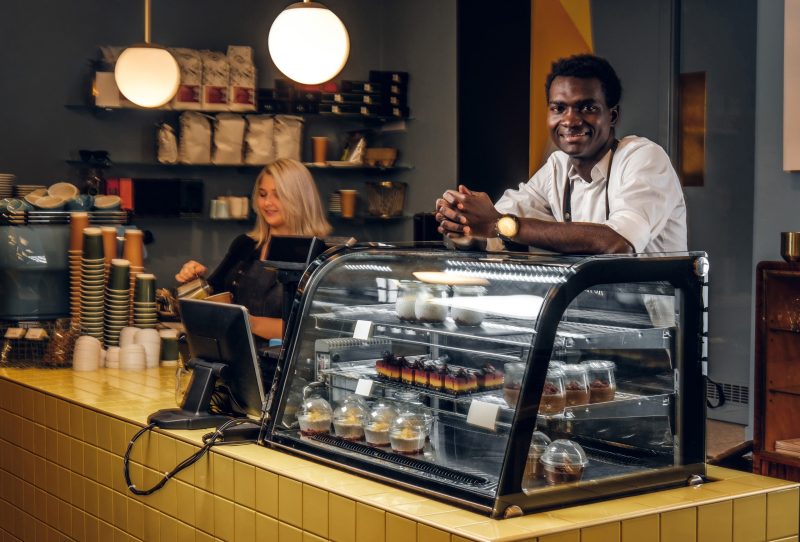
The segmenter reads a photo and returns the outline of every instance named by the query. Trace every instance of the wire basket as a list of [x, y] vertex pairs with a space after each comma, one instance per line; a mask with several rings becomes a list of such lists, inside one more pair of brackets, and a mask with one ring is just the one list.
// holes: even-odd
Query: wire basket
[[30, 367], [71, 367], [74, 344], [78, 336], [78, 331], [72, 328], [68, 318], [53, 320], [40, 320], [20, 321], [0, 320], [0, 368], [7, 367], [25, 368]]
[[366, 183], [367, 195], [368, 211], [370, 215], [385, 218], [401, 216], [405, 201], [406, 183], [402, 182], [388, 181], [371, 181]]

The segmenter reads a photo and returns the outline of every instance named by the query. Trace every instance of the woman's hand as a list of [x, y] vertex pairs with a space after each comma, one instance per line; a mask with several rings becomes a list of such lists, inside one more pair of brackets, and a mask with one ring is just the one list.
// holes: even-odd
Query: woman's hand
[[205, 275], [207, 271], [207, 268], [201, 264], [193, 260], [185, 263], [182, 267], [179, 273], [175, 275], [175, 279], [180, 283], [184, 283], [194, 279]]

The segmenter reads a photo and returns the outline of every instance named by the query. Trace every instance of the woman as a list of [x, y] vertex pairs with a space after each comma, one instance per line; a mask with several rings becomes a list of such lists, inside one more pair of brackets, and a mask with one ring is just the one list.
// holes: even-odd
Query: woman
[[[325, 237], [331, 230], [310, 172], [299, 162], [289, 159], [280, 159], [266, 166], [256, 180], [252, 196], [252, 206], [257, 218], [253, 230], [234, 239], [229, 248], [227, 255], [207, 280], [215, 292], [231, 291], [235, 303], [246, 306], [251, 314], [250, 323], [253, 334], [264, 339], [283, 337], [282, 304], [282, 289], [276, 281], [276, 274], [264, 269], [261, 263], [266, 257], [271, 236], [294, 235]], [[196, 261], [188, 261], [175, 277], [180, 284], [205, 275], [209, 269]]]

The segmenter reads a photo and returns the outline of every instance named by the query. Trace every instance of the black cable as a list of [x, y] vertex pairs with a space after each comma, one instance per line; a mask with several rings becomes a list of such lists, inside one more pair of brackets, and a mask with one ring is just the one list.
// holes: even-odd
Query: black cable
[[123, 460], [123, 468], [125, 480], [129, 490], [136, 495], [144, 496], [152, 494], [160, 489], [172, 478], [180, 472], [192, 465], [202, 458], [213, 446], [219, 444], [218, 440], [222, 437], [224, 430], [230, 427], [244, 423], [249, 420], [237, 419], [232, 419], [223, 424], [213, 432], [203, 437], [204, 445], [196, 452], [182, 461], [171, 471], [165, 473], [163, 477], [157, 484], [150, 488], [145, 490], [137, 489], [131, 480], [129, 466], [130, 456], [135, 442], [145, 433], [152, 430], [157, 425], [152, 423], [138, 431], [132, 438], [127, 447]]

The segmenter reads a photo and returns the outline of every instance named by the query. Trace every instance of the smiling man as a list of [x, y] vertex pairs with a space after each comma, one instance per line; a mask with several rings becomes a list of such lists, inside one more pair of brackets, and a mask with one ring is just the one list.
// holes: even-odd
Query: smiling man
[[460, 245], [486, 244], [488, 250], [501, 250], [505, 241], [568, 254], [582, 254], [687, 251], [685, 204], [681, 186], [667, 155], [659, 145], [643, 137], [633, 136], [616, 139], [615, 129], [620, 113], [621, 82], [607, 60], [591, 55], [579, 55], [556, 61], [546, 81], [549, 110], [548, 125], [551, 138], [557, 149], [531, 179], [514, 190], [507, 190], [494, 206], [486, 193], [469, 191], [463, 184], [456, 190], [448, 190], [436, 203], [439, 231]]

